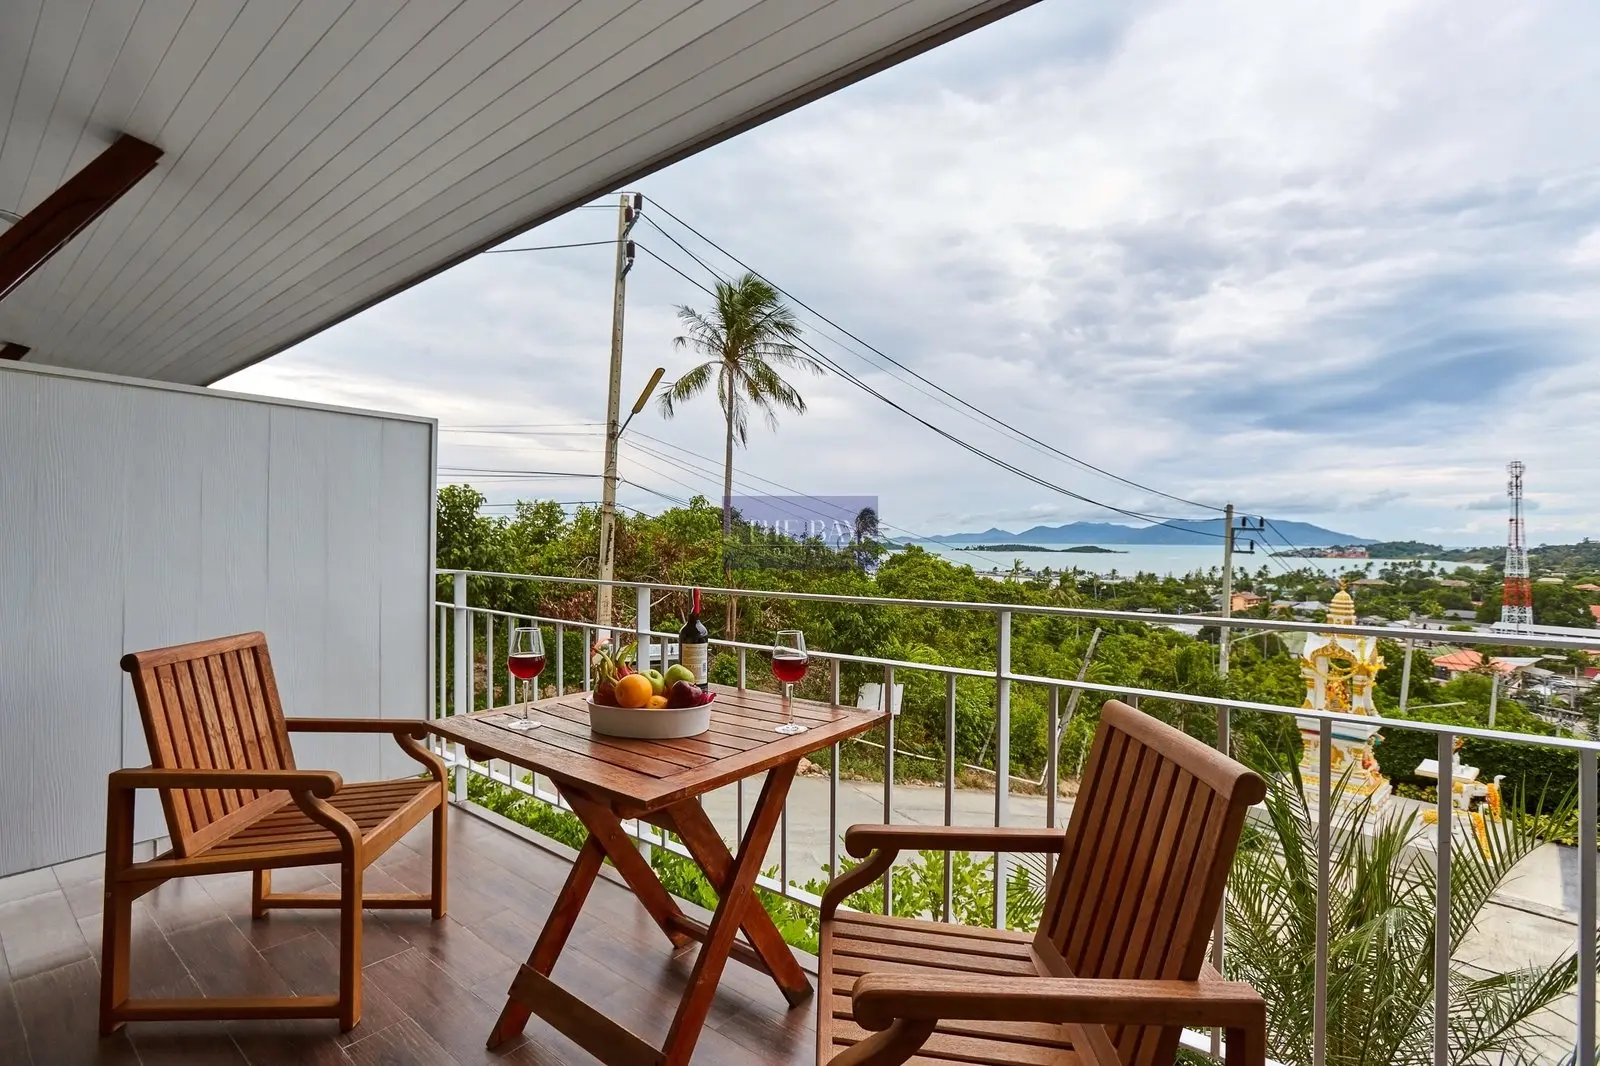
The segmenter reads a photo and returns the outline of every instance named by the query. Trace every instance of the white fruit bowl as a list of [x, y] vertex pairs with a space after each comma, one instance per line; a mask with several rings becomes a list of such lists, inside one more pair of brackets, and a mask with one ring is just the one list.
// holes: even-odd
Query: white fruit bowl
[[642, 739], [669, 739], [695, 736], [709, 729], [713, 703], [685, 708], [627, 708], [595, 704], [591, 699], [586, 702], [593, 732], [607, 736]]

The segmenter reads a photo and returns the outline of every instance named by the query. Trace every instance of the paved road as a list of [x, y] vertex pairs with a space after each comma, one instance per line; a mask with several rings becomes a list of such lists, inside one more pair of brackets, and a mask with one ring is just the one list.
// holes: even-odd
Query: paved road
[[[824, 777], [796, 777], [787, 803], [788, 879], [804, 882], [817, 875], [828, 864], [829, 808], [829, 780]], [[884, 822], [882, 782], [841, 781], [836, 822], [840, 835], [851, 824]], [[902, 785], [895, 786], [892, 821], [899, 824], [943, 824], [945, 796], [943, 788]], [[974, 790], [956, 790], [953, 823], [971, 825], [994, 825], [995, 801], [992, 793]], [[704, 807], [725, 838], [732, 839], [738, 806], [737, 789], [731, 786], [707, 795]], [[1045, 825], [1045, 798], [1041, 796], [1011, 796], [1009, 824]], [[746, 783], [744, 816], [747, 820], [760, 789], [760, 779], [753, 779]], [[780, 863], [781, 835], [776, 835], [767, 856], [768, 866]], [[1064, 824], [1070, 810], [1070, 800], [1061, 801], [1057, 819]]]

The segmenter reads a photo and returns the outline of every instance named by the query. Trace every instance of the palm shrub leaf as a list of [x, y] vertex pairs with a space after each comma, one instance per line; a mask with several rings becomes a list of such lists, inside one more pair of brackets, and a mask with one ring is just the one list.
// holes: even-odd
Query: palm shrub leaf
[[[1367, 800], [1351, 800], [1337, 807], [1331, 820], [1328, 948], [1326, 1061], [1333, 1066], [1431, 1063], [1433, 1059], [1434, 952], [1437, 872], [1426, 839], [1435, 831], [1410, 810], [1374, 811]], [[1227, 895], [1229, 976], [1253, 984], [1269, 1005], [1269, 1058], [1291, 1065], [1312, 1062], [1317, 920], [1317, 821], [1298, 768], [1257, 750], [1249, 759], [1269, 782], [1264, 818], [1247, 824]], [[1450, 902], [1449, 1046], [1451, 1064], [1520, 1062], [1548, 1056], [1551, 1043], [1539, 1019], [1544, 1010], [1573, 991], [1577, 982], [1576, 955], [1483, 977], [1459, 963], [1461, 946], [1476, 928], [1493, 893], [1540, 841], [1511, 818], [1502, 823], [1488, 822], [1481, 844], [1456, 835], [1447, 890]]]

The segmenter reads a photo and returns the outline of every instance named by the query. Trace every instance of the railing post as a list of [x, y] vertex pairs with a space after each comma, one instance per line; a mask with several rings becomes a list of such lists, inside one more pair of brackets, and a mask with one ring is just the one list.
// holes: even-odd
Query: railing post
[[1596, 960], [1597, 888], [1596, 850], [1597, 820], [1597, 757], [1595, 749], [1584, 749], [1579, 752], [1578, 843], [1579, 865], [1578, 983], [1576, 1063], [1580, 1066], [1590, 1066], [1596, 1061]]
[[651, 588], [647, 585], [636, 586], [636, 663], [641, 671], [650, 669], [652, 665], [650, 661], [652, 644], [651, 631]]
[[565, 628], [559, 621], [555, 626], [556, 653], [555, 657], [556, 673], [556, 693], [558, 697], [564, 695], [564, 642]]
[[[883, 815], [884, 824], [892, 824], [894, 785], [896, 732], [896, 709], [894, 701], [894, 667], [885, 665], [882, 693], [883, 705], [886, 712], [885, 725]], [[885, 915], [892, 915], [893, 889], [892, 881], [893, 867], [883, 877], [883, 906]]]
[[[454, 714], [470, 713], [472, 708], [471, 661], [470, 634], [469, 627], [470, 615], [467, 609], [467, 574], [458, 573], [454, 575], [453, 597], [454, 661]], [[455, 799], [465, 801], [467, 794], [467, 777], [470, 772], [464, 745], [457, 743], [455, 755]]]
[[737, 651], [737, 688], [742, 691], [746, 688], [747, 672], [747, 657], [746, 653], [747, 649], [740, 647]]
[[1332, 721], [1324, 718], [1319, 725], [1318, 798], [1316, 852], [1317, 865], [1313, 1021], [1313, 1066], [1324, 1066], [1326, 1059], [1327, 1015], [1327, 986], [1328, 982], [1331, 910], [1330, 897], [1331, 883], [1332, 771]]
[[583, 690], [592, 692], [592, 658], [590, 650], [595, 640], [593, 636], [594, 631], [587, 625], [581, 625], [580, 629], [582, 662], [582, 674]]
[[[950, 673], [946, 678], [944, 766], [944, 825], [954, 825], [955, 759], [957, 686], [956, 675]], [[953, 854], [947, 850], [944, 855], [942, 920], [947, 923], [953, 922]]]
[[[1056, 827], [1059, 786], [1059, 752], [1061, 741], [1060, 704], [1060, 687], [1052, 686], [1048, 691], [1047, 712], [1048, 716], [1047, 729], [1047, 749], [1044, 782], [1047, 788], [1046, 801], [1046, 825], [1050, 828]], [[1053, 874], [1053, 856], [1047, 853], [1045, 869], [1045, 887], [1049, 885]]]
[[[1449, 731], [1438, 733], [1437, 757], [1439, 766], [1436, 809], [1437, 823], [1436, 923], [1434, 942], [1434, 1066], [1450, 1066], [1449, 1004], [1450, 1000], [1451, 908], [1450, 888], [1452, 849], [1454, 738]], [[1593, 866], [1594, 859], [1591, 853], [1579, 864]]]
[[[1222, 900], [1216, 918], [1213, 933], [1211, 960], [1213, 967], [1219, 975], [1225, 975], [1225, 961], [1227, 886], [1225, 882]], [[1231, 753], [1231, 709], [1224, 706], [1217, 708], [1217, 749], [1226, 755]], [[1220, 1058], [1222, 1054], [1222, 1029], [1213, 1028], [1211, 1035], [1211, 1053], [1214, 1058]], [[1322, 1066], [1319, 1061], [1315, 1066]]]
[[[832, 745], [830, 763], [828, 864], [830, 877], [839, 874], [838, 861], [839, 832], [838, 827], [838, 797], [840, 781], [840, 769], [841, 745], [837, 741]], [[837, 659], [831, 659], [830, 682], [831, 705], [838, 708], [840, 701], [841, 662]]]
[[[996, 747], [995, 826], [1009, 825], [1010, 709], [1010, 695], [1012, 616], [1011, 610], [1001, 610], [997, 616], [997, 656]], [[1007, 859], [1006, 854], [997, 852], [994, 857], [994, 928], [1005, 928], [1006, 917]]]
[[1399, 702], [1399, 710], [1402, 714], [1407, 710], [1412, 667], [1412, 661], [1415, 642], [1414, 638], [1408, 638], [1405, 643], [1405, 657], [1402, 668], [1401, 691]]

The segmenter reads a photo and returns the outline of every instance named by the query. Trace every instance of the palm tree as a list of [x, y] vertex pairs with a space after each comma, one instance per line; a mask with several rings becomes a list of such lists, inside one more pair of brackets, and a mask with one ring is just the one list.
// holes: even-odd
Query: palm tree
[[[1436, 872], [1430, 857], [1416, 847], [1427, 832], [1412, 812], [1375, 814], [1367, 801], [1335, 809], [1331, 837], [1326, 1054], [1328, 1066], [1404, 1063], [1419, 1066], [1432, 1060]], [[1252, 760], [1269, 780], [1265, 824], [1249, 825], [1235, 864], [1227, 898], [1229, 977], [1250, 982], [1268, 1000], [1268, 1057], [1288, 1065], [1312, 1061], [1313, 984], [1310, 975], [1317, 937], [1317, 823], [1297, 767], [1285, 773], [1260, 751]], [[1509, 815], [1503, 824], [1487, 819], [1475, 845], [1458, 836], [1449, 875], [1451, 969], [1449, 993], [1449, 1063], [1519, 1062], [1539, 1058], [1534, 1047], [1545, 1035], [1540, 1015], [1577, 986], [1576, 954], [1500, 973], [1475, 972], [1455, 960], [1500, 884], [1540, 841]]]
[[799, 414], [807, 410], [803, 396], [780, 375], [779, 368], [805, 369], [820, 376], [823, 366], [796, 346], [802, 334], [798, 321], [771, 284], [750, 272], [733, 282], [716, 283], [713, 311], [705, 315], [686, 305], [676, 309], [684, 334], [674, 338], [674, 347], [691, 349], [706, 359], [682, 375], [662, 394], [659, 403], [664, 418], [672, 418], [681, 405], [715, 385], [725, 425], [723, 538], [730, 537], [734, 444], [747, 445], [749, 413], [757, 409], [775, 431], [779, 408]]

